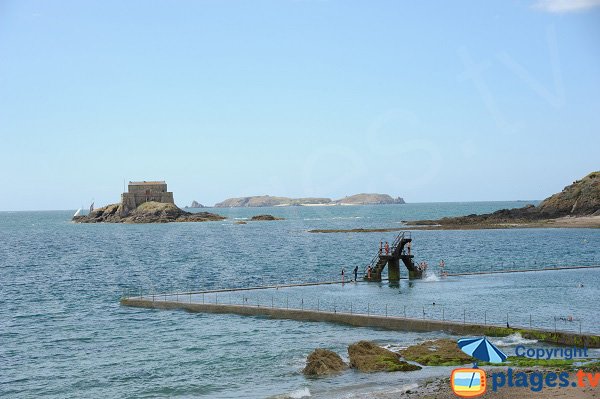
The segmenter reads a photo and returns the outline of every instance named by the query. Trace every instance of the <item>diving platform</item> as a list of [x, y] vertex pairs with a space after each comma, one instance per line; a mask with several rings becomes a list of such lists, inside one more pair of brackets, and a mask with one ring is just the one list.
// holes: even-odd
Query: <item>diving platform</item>
[[364, 280], [377, 282], [382, 281], [382, 274], [386, 266], [388, 267], [388, 281], [400, 281], [400, 260], [404, 264], [408, 271], [408, 279], [418, 279], [422, 278], [423, 272], [414, 262], [414, 256], [411, 252], [412, 238], [410, 232], [402, 231], [396, 237], [391, 247], [386, 248], [380, 247], [379, 251], [371, 261], [365, 270]]

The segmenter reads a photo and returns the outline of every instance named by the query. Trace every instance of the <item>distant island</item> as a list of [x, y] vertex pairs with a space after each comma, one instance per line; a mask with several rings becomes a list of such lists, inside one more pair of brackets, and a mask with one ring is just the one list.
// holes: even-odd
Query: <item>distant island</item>
[[590, 174], [566, 187], [562, 191], [543, 200], [538, 206], [528, 205], [522, 208], [504, 209], [487, 214], [443, 218], [438, 220], [422, 220], [406, 222], [409, 226], [430, 229], [476, 229], [526, 227], [567, 227], [600, 228], [600, 171], [590, 173]]
[[298, 198], [280, 197], [265, 195], [234, 198], [230, 198], [216, 204], [215, 207], [225, 208], [236, 207], [260, 207], [283, 206], [317, 206], [340, 205], [369, 205], [392, 204], [405, 204], [404, 199], [400, 197], [394, 198], [386, 194], [372, 194], [362, 193], [335, 200], [328, 198]]
[[193, 200], [190, 206], [186, 206], [184, 207], [185, 209], [192, 208], [192, 209], [205, 208], [205, 206], [201, 204], [194, 200]]
[[206, 212], [189, 213], [181, 209], [174, 204], [173, 193], [167, 191], [167, 184], [163, 181], [145, 181], [141, 182], [129, 182], [128, 192], [122, 194], [120, 204], [111, 204], [95, 210], [91, 210], [88, 215], [75, 215], [72, 220], [76, 223], [157, 223], [180, 222], [193, 222], [216, 221], [226, 219], [223, 216]]

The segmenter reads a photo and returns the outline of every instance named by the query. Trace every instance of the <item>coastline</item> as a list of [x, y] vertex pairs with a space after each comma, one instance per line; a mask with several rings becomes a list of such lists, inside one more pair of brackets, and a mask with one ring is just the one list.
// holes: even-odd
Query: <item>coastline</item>
[[501, 223], [460, 224], [456, 223], [440, 224], [408, 224], [404, 227], [408, 229], [429, 230], [475, 230], [492, 229], [535, 228], [588, 228], [593, 229], [600, 228], [600, 215], [598, 216], [579, 216], [575, 217], [569, 216], [552, 219], [547, 219], [529, 222]]
[[475, 230], [498, 229], [522, 229], [545, 228], [575, 228], [596, 229], [600, 228], [600, 216], [588, 216], [572, 217], [568, 216], [562, 218], [542, 220], [543, 221], [521, 223], [475, 224], [411, 224], [409, 222], [401, 227], [377, 228], [332, 229], [313, 229], [307, 231], [310, 233], [363, 233], [390, 232], [406, 230]]

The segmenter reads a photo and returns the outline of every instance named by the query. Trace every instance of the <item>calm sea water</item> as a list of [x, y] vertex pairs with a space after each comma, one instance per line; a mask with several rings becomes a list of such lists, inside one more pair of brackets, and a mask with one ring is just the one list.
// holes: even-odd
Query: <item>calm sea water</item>
[[[342, 397], [354, 392], [407, 386], [428, 375], [448, 374], [446, 369], [427, 368], [417, 374], [362, 375], [351, 371], [333, 379], [307, 380], [300, 373], [308, 353], [317, 347], [327, 347], [343, 354], [350, 343], [368, 338], [385, 345], [404, 346], [445, 334], [400, 333], [327, 324], [126, 308], [117, 303], [123, 292], [137, 290], [153, 291], [225, 288], [339, 279], [339, 269], [365, 265], [374, 255], [380, 240], [392, 242], [395, 233], [341, 234], [311, 234], [306, 230], [322, 228], [394, 227], [406, 220], [485, 212], [525, 203], [491, 202], [342, 207], [306, 207], [215, 210], [230, 218], [223, 222], [146, 225], [74, 225], [69, 220], [74, 211], [0, 213], [0, 397], [266, 397], [280, 395], [323, 397]], [[594, 269], [440, 279], [434, 278], [394, 287], [384, 284], [364, 284], [313, 288], [286, 292], [293, 299], [320, 298], [325, 306], [359, 306], [373, 300], [381, 313], [384, 302], [399, 313], [405, 304], [416, 318], [424, 311], [428, 317], [439, 317], [442, 305], [451, 317], [462, 317], [465, 307], [474, 321], [484, 315], [500, 323], [507, 317], [526, 325], [531, 313], [535, 323], [544, 323], [554, 317], [570, 315], [584, 322], [581, 329], [599, 334], [600, 313], [595, 305], [600, 294], [600, 273]], [[531, 229], [523, 230], [453, 231], [413, 231], [415, 257], [432, 265], [443, 259], [451, 272], [600, 264], [600, 229]], [[285, 217], [286, 221], [234, 223], [262, 212]], [[269, 301], [269, 293], [263, 292], [258, 300]]]

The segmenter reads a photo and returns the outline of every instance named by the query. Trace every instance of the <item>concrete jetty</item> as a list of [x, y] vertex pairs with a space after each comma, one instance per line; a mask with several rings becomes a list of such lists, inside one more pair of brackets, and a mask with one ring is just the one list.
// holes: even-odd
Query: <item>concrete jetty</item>
[[[183, 301], [164, 300], [157, 297], [133, 297], [121, 299], [121, 305], [142, 308], [181, 310], [198, 313], [209, 313], [232, 314], [245, 316], [266, 317], [274, 319], [284, 319], [314, 322], [328, 322], [363, 327], [379, 328], [398, 331], [413, 331], [418, 332], [441, 331], [456, 335], [475, 335], [502, 336], [518, 332], [526, 338], [532, 338], [551, 343], [566, 345], [586, 346], [592, 348], [600, 348], [600, 336], [538, 329], [505, 328], [496, 326], [436, 320], [365, 314], [358, 314], [326, 311], [282, 308], [256, 305], [246, 305], [207, 303], [185, 302], [185, 293], [178, 293], [177, 298], [181, 297]], [[174, 294], [168, 295], [171, 299]]]

